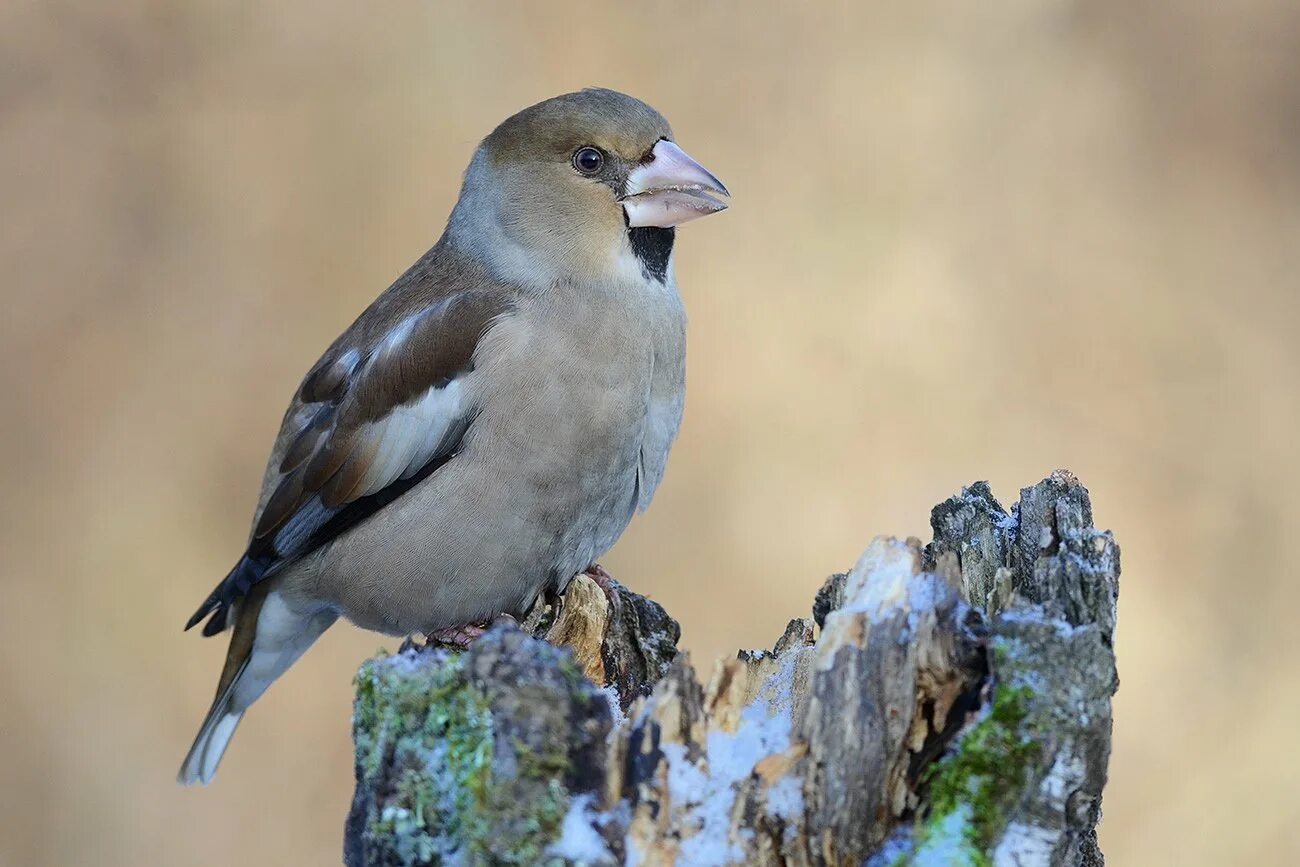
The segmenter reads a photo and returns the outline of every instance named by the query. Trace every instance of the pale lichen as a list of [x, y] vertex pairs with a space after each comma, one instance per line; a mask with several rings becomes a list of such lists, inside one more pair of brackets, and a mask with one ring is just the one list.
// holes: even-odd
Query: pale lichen
[[410, 653], [369, 661], [358, 673], [354, 725], [359, 776], [368, 784], [388, 764], [389, 790], [382, 805], [375, 805], [366, 827], [370, 844], [390, 849], [375, 859], [376, 863], [397, 863], [404, 867], [441, 862], [458, 855], [461, 848], [473, 849], [486, 834], [484, 810], [489, 794], [493, 751], [491, 712], [484, 697], [466, 679], [461, 656], [440, 653], [436, 660], [418, 661]]
[[[358, 675], [354, 718], [359, 798], [352, 807], [362, 849], [349, 863], [403, 867], [446, 864], [532, 865], [563, 862], [546, 851], [559, 838], [573, 795], [565, 783], [575, 776], [574, 761], [565, 741], [518, 722], [525, 718], [510, 704], [521, 696], [483, 680], [483, 671], [506, 659], [523, 659], [553, 676], [546, 686], [532, 679], [530, 671], [502, 676], [509, 682], [528, 683], [552, 713], [551, 727], [571, 725], [571, 713], [593, 713], [592, 738], [603, 744], [608, 710], [569, 653], [520, 634], [507, 632], [486, 637], [465, 653], [415, 649], [365, 663]], [[529, 650], [514, 656], [503, 651], [503, 642], [527, 642]]]

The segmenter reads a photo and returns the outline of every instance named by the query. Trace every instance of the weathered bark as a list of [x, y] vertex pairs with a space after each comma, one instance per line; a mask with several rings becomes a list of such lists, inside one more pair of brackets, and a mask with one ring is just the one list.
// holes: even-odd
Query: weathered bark
[[491, 864], [791, 865], [984, 864], [1102, 864], [1095, 835], [1110, 746], [1110, 699], [1117, 685], [1112, 646], [1120, 555], [1109, 533], [1092, 529], [1088, 493], [1070, 473], [1058, 472], [1022, 494], [1008, 514], [981, 482], [933, 509], [931, 544], [878, 537], [849, 572], [829, 578], [814, 602], [812, 618], [793, 620], [771, 652], [745, 652], [716, 666], [707, 686], [701, 686], [685, 654], [676, 654], [677, 626], [657, 605], [617, 585], [608, 593], [582, 575], [573, 582], [558, 611], [541, 607], [522, 626], [500, 623], [464, 653], [414, 648], [367, 663], [359, 674], [356, 714], [357, 788], [344, 845], [348, 865]]

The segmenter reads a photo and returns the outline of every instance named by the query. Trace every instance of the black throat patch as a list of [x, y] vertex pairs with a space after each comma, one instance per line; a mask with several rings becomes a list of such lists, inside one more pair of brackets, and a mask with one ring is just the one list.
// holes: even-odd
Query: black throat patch
[[639, 260], [643, 270], [648, 278], [662, 283], [666, 281], [667, 271], [675, 236], [675, 228], [643, 227], [635, 227], [628, 230], [629, 239], [633, 252]]

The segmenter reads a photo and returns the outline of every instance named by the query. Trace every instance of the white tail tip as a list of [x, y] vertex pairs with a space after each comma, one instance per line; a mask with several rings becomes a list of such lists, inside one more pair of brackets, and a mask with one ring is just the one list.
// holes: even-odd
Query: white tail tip
[[206, 784], [211, 781], [224, 754], [243, 716], [243, 711], [231, 713], [213, 713], [205, 722], [178, 773], [177, 781], [183, 785]]

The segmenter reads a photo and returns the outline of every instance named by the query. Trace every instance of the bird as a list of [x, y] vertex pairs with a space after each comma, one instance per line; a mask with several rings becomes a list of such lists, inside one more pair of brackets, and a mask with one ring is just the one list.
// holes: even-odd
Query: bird
[[232, 634], [214, 700], [177, 775], [180, 784], [209, 783], [247, 709], [341, 616], [359, 627], [395, 636], [423, 634], [464, 644], [500, 615], [524, 616], [541, 594], [557, 594], [613, 546], [637, 511], [646, 509], [660, 483], [684, 413], [686, 316], [673, 269], [676, 226], [727, 208], [728, 188], [680, 147], [663, 115], [635, 97], [604, 88], [590, 88], [541, 101], [506, 118], [476, 147], [442, 236], [335, 340], [306, 374], [287, 408], [269, 458], [246, 550], [186, 624], [186, 631], [205, 620], [202, 635]]

